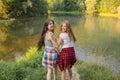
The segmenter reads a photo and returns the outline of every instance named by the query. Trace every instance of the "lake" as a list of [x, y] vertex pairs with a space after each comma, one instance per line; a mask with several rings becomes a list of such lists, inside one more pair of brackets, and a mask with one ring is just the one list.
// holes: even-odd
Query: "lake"
[[0, 20], [0, 59], [8, 61], [13, 60], [20, 57], [26, 53], [32, 46], [36, 46], [41, 33], [41, 30], [46, 19], [49, 18], [53, 19], [55, 22], [55, 33], [57, 36], [59, 29], [59, 27], [62, 21], [66, 20], [66, 19], [70, 21], [73, 31], [77, 39], [77, 42], [75, 43], [76, 49], [76, 54], [79, 55], [78, 59], [84, 59], [90, 61], [102, 60], [107, 61], [108, 64], [112, 63], [113, 64], [114, 62], [114, 65], [107, 65], [110, 66], [115, 66], [114, 69], [117, 66], [118, 71], [120, 71], [120, 29], [120, 19], [111, 17], [90, 16], [71, 15], [67, 15], [61, 14], [63, 15], [54, 14], [49, 15], [44, 17], [43, 16], [31, 18], [14, 20]]

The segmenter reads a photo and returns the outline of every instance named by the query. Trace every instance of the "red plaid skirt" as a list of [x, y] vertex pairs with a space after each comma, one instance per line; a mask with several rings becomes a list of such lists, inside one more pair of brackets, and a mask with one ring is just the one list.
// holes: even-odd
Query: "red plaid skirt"
[[71, 69], [73, 64], [74, 66], [75, 61], [76, 63], [76, 58], [74, 48], [72, 47], [69, 48], [63, 48], [60, 53], [58, 61], [58, 65], [61, 71], [62, 71], [68, 67], [69, 65]]

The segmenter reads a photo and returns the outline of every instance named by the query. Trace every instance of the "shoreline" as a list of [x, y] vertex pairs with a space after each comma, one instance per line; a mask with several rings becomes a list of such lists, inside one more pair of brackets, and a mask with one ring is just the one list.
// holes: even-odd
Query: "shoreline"
[[[74, 11], [67, 11], [69, 12], [65, 11], [48, 11], [48, 15], [53, 14], [64, 15], [62, 14], [71, 15], [92, 15], [90, 14], [86, 14], [82, 12]], [[119, 18], [120, 20], [120, 15], [116, 14], [108, 13], [101, 13], [97, 14], [94, 14], [99, 16], [110, 17]], [[33, 17], [18, 17], [16, 18], [12, 18], [4, 19], [0, 19], [1, 20], [16, 20], [28, 18], [35, 18]], [[45, 16], [47, 15], [42, 15]], [[94, 15], [93, 14], [93, 16], [94, 16]], [[35, 17], [36, 17], [36, 16], [35, 15]]]
[[120, 18], [120, 16], [117, 14], [105, 13], [101, 13], [97, 15], [99, 15], [99, 16], [112, 17], [116, 18]]

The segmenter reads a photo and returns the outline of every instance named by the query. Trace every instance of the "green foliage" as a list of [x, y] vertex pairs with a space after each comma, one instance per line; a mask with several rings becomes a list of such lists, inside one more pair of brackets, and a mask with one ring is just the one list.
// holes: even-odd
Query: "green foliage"
[[86, 9], [86, 13], [89, 14], [93, 14], [97, 12], [96, 5], [97, 4], [97, 0], [85, 0]]
[[[34, 47], [30, 49], [25, 56], [22, 57], [24, 58], [18, 59], [18, 60], [14, 62], [10, 62], [0, 61], [0, 80], [44, 80], [46, 79], [46, 75], [47, 69], [43, 67], [42, 67], [41, 63], [42, 59], [42, 54], [43, 56], [42, 51], [44, 50], [40, 51], [37, 51], [37, 49], [38, 48]], [[117, 74], [111, 73], [113, 72], [109, 70], [100, 65], [92, 63], [81, 61], [79, 61], [75, 64], [79, 74], [80, 74], [81, 77], [79, 77], [83, 80], [118, 80], [120, 79]], [[60, 75], [59, 73], [59, 77], [60, 79]], [[28, 56], [29, 54], [29, 58]]]
[[100, 5], [100, 7], [99, 12], [104, 13], [117, 13], [117, 8], [120, 4], [120, 0], [101, 0]]
[[[26, 76], [25, 80], [45, 80], [46, 78], [46, 70], [42, 68], [41, 68], [34, 70], [34, 72], [29, 70], [30, 72], [30, 74]], [[44, 70], [44, 71], [43, 72], [43, 70]]]
[[117, 11], [120, 18], [120, 6], [118, 6]]
[[120, 10], [117, 9], [120, 5], [119, 6], [120, 2], [119, 0], [57, 0], [59, 1], [54, 1], [54, 2], [53, 6], [51, 10], [54, 11], [77, 11], [86, 12], [87, 14], [102, 13], [113, 13], [113, 14], [118, 12]]
[[0, 18], [8, 18], [7, 10], [5, 5], [3, 4], [2, 0], [0, 0]]
[[64, 7], [63, 7], [65, 11], [72, 11], [79, 10], [79, 5], [77, 3], [78, 0], [63, 0], [63, 3]]
[[14, 63], [11, 62], [11, 63], [3, 61], [0, 61], [0, 80], [12, 80], [10, 79], [15, 80], [15, 74], [14, 70], [15, 66]]
[[63, 10], [63, 6], [62, 2], [58, 1], [56, 1], [53, 5], [53, 7], [49, 8], [54, 11], [59, 11]]
[[24, 65], [25, 67], [30, 66], [28, 67], [33, 68], [42, 67], [41, 62], [42, 64], [41, 60], [42, 62], [42, 55], [44, 55], [40, 52], [38, 52], [36, 47], [32, 47], [34, 48], [29, 49], [25, 56], [24, 56], [21, 58], [17, 60], [16, 60], [19, 65]]
[[79, 1], [82, 1], [80, 0], [65, 0], [61, 1], [56, 1], [53, 5], [53, 9], [51, 10], [56, 11], [62, 11], [60, 10], [65, 11], [80, 11], [81, 9], [80, 4], [79, 6]]
[[101, 65], [93, 63], [83, 61], [79, 61], [75, 64], [78, 64], [76, 66], [78, 70], [79, 75], [80, 73], [80, 78], [83, 80], [119, 80], [120, 79], [119, 74], [115, 73], [114, 74], [111, 70], [107, 69]]
[[[9, 14], [9, 17], [21, 17], [28, 16], [28, 17], [32, 16], [36, 16], [43, 15], [47, 13], [47, 2], [44, 0], [3, 0], [0, 2], [3, 2], [6, 8], [6, 10], [2, 10], [7, 12], [6, 13]], [[5, 12], [3, 14], [5, 15]], [[1, 15], [0, 17], [2, 17]]]
[[86, 13], [90, 14], [99, 13], [117, 13], [118, 12], [117, 9], [120, 4], [120, 0], [85, 0], [86, 12]]
[[46, 78], [46, 68], [42, 67], [41, 62], [43, 53], [42, 55], [42, 52], [36, 50], [38, 49], [34, 47], [30, 49], [25, 56], [30, 55], [28, 59], [28, 57], [24, 57], [20, 59], [15, 62], [10, 62], [0, 61], [0, 80], [45, 80]]
[[[119, 0], [56, 0], [58, 1], [53, 0], [53, 2], [49, 0], [48, 1], [46, 0], [0, 0], [0, 18], [17, 17], [24, 17], [28, 16], [26, 17], [37, 16], [47, 14], [48, 10], [48, 9], [54, 11], [71, 11], [86, 12], [87, 14], [102, 13], [110, 13], [115, 14], [113, 13], [117, 13], [120, 11], [117, 9], [120, 5], [119, 6], [120, 2]], [[48, 6], [49, 4], [49, 8]]]
[[47, 12], [47, 3], [45, 1], [41, 0], [30, 0], [22, 1], [14, 0], [13, 3], [13, 4], [14, 5], [10, 6], [14, 8], [11, 8], [10, 13], [12, 14], [10, 15], [15, 14], [15, 16], [37, 16], [41, 14], [43, 14]]

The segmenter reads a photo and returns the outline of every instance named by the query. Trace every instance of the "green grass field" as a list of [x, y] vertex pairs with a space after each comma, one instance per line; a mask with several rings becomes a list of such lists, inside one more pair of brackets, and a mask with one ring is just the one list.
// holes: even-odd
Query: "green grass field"
[[[42, 50], [38, 52], [36, 48], [34, 46], [33, 48], [29, 49], [25, 56], [22, 57], [22, 58], [15, 60], [17, 61], [12, 62], [0, 61], [0, 80], [46, 80], [46, 75], [47, 69], [42, 66], [41, 64], [43, 52], [43, 50]], [[93, 63], [82, 61], [77, 61], [77, 63], [75, 65], [78, 71], [78, 72], [80, 75], [81, 80], [119, 80], [120, 78], [117, 73], [113, 73], [111, 70], [107, 69], [101, 65], [100, 65]], [[59, 79], [57, 80], [60, 80], [60, 70], [59, 73]]]

